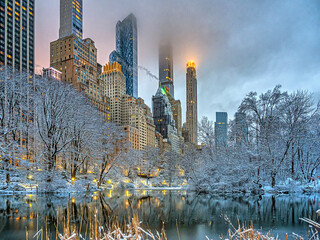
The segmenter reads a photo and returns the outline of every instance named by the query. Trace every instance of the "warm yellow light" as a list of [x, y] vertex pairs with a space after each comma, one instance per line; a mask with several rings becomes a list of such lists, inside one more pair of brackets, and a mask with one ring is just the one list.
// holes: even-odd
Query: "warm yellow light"
[[71, 181], [75, 181], [75, 177], [73, 177], [72, 176]]
[[189, 61], [187, 64], [187, 68], [193, 67], [191, 68], [196, 68], [196, 66], [194, 62], [195, 61]]
[[34, 177], [31, 175], [29, 175], [28, 178], [31, 179]]
[[110, 179], [106, 182], [109, 184], [113, 183], [112, 182], [112, 180]]
[[93, 182], [97, 182], [97, 179], [93, 179]]
[[72, 198], [71, 201], [73, 203], [75, 203], [75, 198]]

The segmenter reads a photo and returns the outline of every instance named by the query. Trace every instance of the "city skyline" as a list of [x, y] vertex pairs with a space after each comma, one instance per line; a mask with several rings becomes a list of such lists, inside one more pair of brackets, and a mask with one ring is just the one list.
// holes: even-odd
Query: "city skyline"
[[[187, 61], [193, 59], [198, 67], [199, 121], [204, 114], [214, 121], [214, 111], [227, 111], [232, 118], [242, 98], [250, 91], [261, 92], [266, 89], [271, 89], [277, 84], [282, 84], [285, 89], [291, 90], [307, 88], [319, 95], [320, 88], [316, 81], [319, 71], [315, 68], [320, 58], [314, 53], [318, 52], [315, 37], [317, 24], [309, 24], [315, 21], [319, 22], [315, 9], [319, 6], [315, 1], [305, 4], [296, 1], [290, 2], [291, 7], [287, 11], [288, 3], [274, 3], [270, 4], [262, 3], [266, 7], [264, 15], [259, 13], [257, 4], [251, 4], [251, 11], [243, 16], [243, 20], [239, 21], [239, 14], [235, 14], [232, 18], [224, 16], [223, 12], [234, 12], [237, 4], [229, 4], [217, 1], [217, 10], [213, 9], [214, 4], [204, 1], [197, 6], [190, 1], [176, 15], [173, 19], [168, 16], [171, 11], [163, 17], [159, 16], [170, 7], [163, 6], [157, 9], [160, 5], [155, 2], [146, 5], [144, 1], [134, 4], [129, 4], [122, 8], [118, 7], [124, 1], [110, 2], [95, 4], [84, 2], [84, 38], [89, 37], [95, 40], [98, 51], [98, 62], [103, 65], [107, 62], [109, 53], [115, 48], [115, 34], [114, 27], [117, 21], [123, 19], [131, 12], [136, 15], [138, 21], [139, 47], [139, 64], [151, 70], [156, 76], [158, 72], [158, 43], [150, 41], [155, 39], [150, 32], [150, 26], [166, 25], [164, 19], [173, 20], [179, 15], [181, 22], [175, 21], [172, 27], [180, 27], [180, 33], [186, 40], [178, 45], [175, 38], [173, 42], [174, 60], [175, 98], [182, 100], [183, 115], [185, 115], [185, 71], [184, 67]], [[36, 63], [37, 69], [49, 66], [49, 50], [48, 43], [57, 38], [59, 26], [59, 1], [49, 1], [45, 0], [36, 3]], [[152, 94], [157, 90], [158, 83], [150, 78], [143, 72], [139, 72], [139, 87], [140, 97], [144, 98], [150, 107]], [[212, 21], [204, 22], [200, 19], [199, 11], [207, 8], [202, 14], [206, 16], [210, 13]], [[104, 8], [108, 4], [116, 10], [111, 13], [101, 14]], [[190, 19], [186, 17], [187, 13], [181, 13], [190, 6], [194, 9], [189, 13]], [[183, 25], [196, 30], [188, 35]], [[190, 52], [182, 52], [186, 45], [190, 46]], [[208, 40], [201, 42], [202, 37], [206, 35]], [[274, 27], [274, 22], [281, 22], [278, 27]], [[244, 3], [241, 8], [249, 6]], [[271, 18], [276, 13], [276, 19]], [[144, 11], [138, 10], [140, 6]], [[299, 13], [299, 18], [294, 17]], [[268, 68], [272, 70], [267, 73]], [[224, 42], [229, 43], [228, 47]], [[294, 25], [294, 29], [289, 28]], [[155, 22], [157, 18], [159, 23]]]

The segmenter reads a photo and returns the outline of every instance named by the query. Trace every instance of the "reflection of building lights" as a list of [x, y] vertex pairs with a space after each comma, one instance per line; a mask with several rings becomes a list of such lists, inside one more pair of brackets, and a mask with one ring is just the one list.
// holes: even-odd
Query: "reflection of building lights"
[[163, 195], [166, 195], [166, 190], [162, 190]]
[[113, 183], [112, 182], [112, 180], [110, 179], [106, 182], [109, 184]]
[[93, 199], [96, 200], [97, 200], [97, 196], [94, 196]]
[[71, 181], [75, 181], [75, 177], [73, 177], [72, 176]]
[[97, 182], [97, 179], [93, 179], [93, 182]]
[[75, 198], [72, 198], [71, 201], [73, 203], [75, 203]]
[[142, 195], [146, 195], [146, 190], [143, 190]]
[[31, 180], [33, 177], [32, 175], [29, 175], [28, 178], [29, 179]]
[[126, 198], [127, 197], [133, 196], [132, 195], [127, 189], [125, 193], [126, 194]]

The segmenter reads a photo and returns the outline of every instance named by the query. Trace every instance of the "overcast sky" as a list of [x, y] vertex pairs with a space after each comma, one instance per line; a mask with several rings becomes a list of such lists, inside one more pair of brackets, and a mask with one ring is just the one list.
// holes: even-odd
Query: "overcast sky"
[[[115, 26], [118, 20], [123, 20], [130, 12], [136, 15], [138, 23], [138, 59], [139, 65], [146, 67], [158, 77], [158, 39], [162, 36], [171, 36], [174, 50], [174, 72], [175, 98], [181, 100], [184, 116], [185, 114], [185, 80], [186, 62], [193, 59], [197, 66], [198, 88], [198, 118], [208, 116], [210, 120], [215, 120], [215, 111], [226, 111], [231, 119], [241, 101], [248, 92], [253, 91], [260, 93], [281, 83], [284, 90], [293, 91], [299, 89], [306, 89], [312, 91], [319, 99], [320, 93], [320, 0], [184, 0], [84, 0], [84, 38], [89, 37], [94, 40], [98, 51], [98, 63], [103, 64], [107, 63], [109, 54], [115, 47]], [[49, 66], [49, 50], [50, 42], [58, 39], [59, 25], [59, 0], [36, 0], [36, 63], [39, 68]], [[139, 94], [151, 108], [151, 98], [157, 89], [157, 81], [149, 77], [143, 71], [139, 70]]]

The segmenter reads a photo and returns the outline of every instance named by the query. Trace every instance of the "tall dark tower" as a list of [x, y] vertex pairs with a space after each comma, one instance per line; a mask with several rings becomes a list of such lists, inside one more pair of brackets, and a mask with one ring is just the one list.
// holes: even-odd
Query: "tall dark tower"
[[15, 1], [9, 0], [1, 0], [0, 3], [0, 66], [11, 66], [19, 71], [26, 71], [34, 74], [34, 21], [35, 9], [34, 0], [19, 0]]
[[110, 62], [118, 62], [122, 66], [122, 70], [126, 78], [126, 93], [138, 99], [138, 72], [137, 41], [138, 43], [137, 36], [137, 22], [136, 17], [132, 14], [128, 15], [123, 21], [118, 21], [116, 28], [116, 51], [114, 51], [110, 54], [109, 59]]
[[82, 21], [83, 17], [83, 1], [81, 0], [72, 0], [74, 1], [66, 0], [60, 0], [60, 21], [59, 38], [63, 38], [69, 36], [73, 34], [78, 37], [80, 41], [82, 41], [83, 35], [83, 25]]
[[195, 63], [191, 61], [187, 63], [186, 84], [186, 98], [187, 102], [186, 103], [187, 107], [186, 118], [186, 130], [188, 131], [189, 135], [189, 141], [194, 144], [196, 145], [198, 144], [197, 129], [197, 84], [196, 67]]
[[170, 94], [172, 98], [174, 98], [174, 94], [173, 73], [173, 63], [172, 52], [172, 48], [171, 44], [168, 42], [164, 44], [160, 44], [159, 51], [159, 78], [161, 85], [166, 91], [166, 92]]

